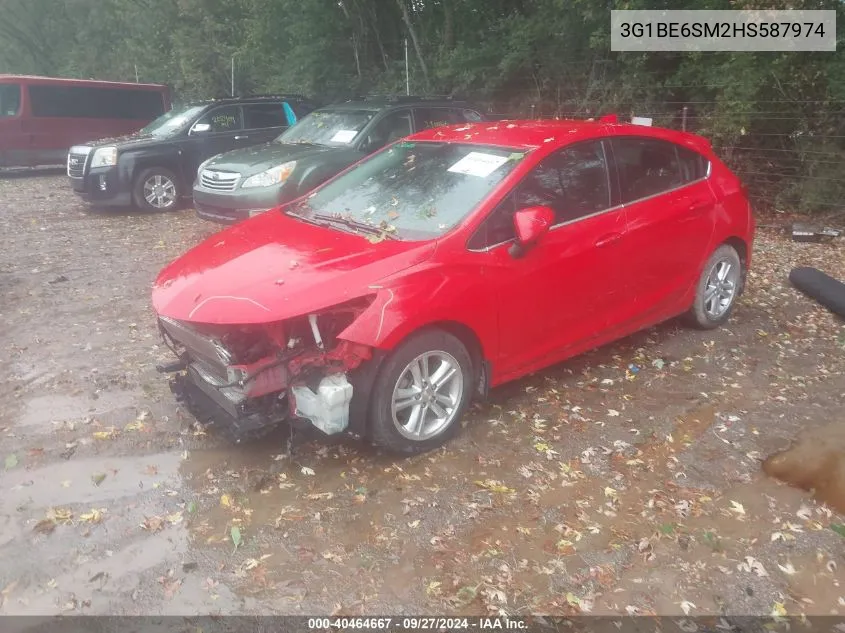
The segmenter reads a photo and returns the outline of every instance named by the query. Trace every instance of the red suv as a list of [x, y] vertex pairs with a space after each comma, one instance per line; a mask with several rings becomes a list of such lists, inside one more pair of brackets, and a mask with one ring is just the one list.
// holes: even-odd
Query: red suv
[[177, 372], [170, 386], [195, 414], [241, 435], [285, 421], [312, 425], [327, 434], [346, 433], [404, 453], [420, 452], [440, 445], [457, 432], [470, 401], [494, 387], [678, 315], [700, 328], [716, 328], [728, 319], [746, 279], [755, 224], [743, 186], [701, 137], [663, 129], [616, 123], [569, 121], [503, 121], [446, 126], [408, 137], [359, 162], [304, 197], [212, 236], [161, 271], [152, 295], [163, 336], [180, 359], [161, 371]]

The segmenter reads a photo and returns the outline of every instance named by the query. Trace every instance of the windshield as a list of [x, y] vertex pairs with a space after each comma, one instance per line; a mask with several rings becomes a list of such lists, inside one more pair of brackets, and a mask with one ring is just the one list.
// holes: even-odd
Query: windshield
[[179, 108], [175, 108], [164, 114], [153, 121], [139, 131], [140, 134], [150, 134], [160, 136], [164, 136], [169, 135], [181, 129], [190, 122], [203, 111], [204, 106], [184, 106]]
[[510, 173], [525, 154], [515, 149], [475, 145], [426, 142], [418, 143], [404, 141], [372, 156], [288, 209], [289, 214], [311, 220], [339, 219], [346, 226], [361, 225], [361, 229], [381, 229], [381, 240], [389, 237], [410, 240], [432, 239], [443, 234], [466, 218], [505, 176]]
[[303, 143], [318, 144], [337, 147], [350, 145], [367, 123], [378, 113], [370, 110], [321, 110], [313, 112], [291, 127], [277, 138], [275, 142], [286, 143]]

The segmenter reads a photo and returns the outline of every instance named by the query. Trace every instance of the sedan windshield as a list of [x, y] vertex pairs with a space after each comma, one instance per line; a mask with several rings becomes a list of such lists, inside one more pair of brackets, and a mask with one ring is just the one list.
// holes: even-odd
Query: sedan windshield
[[203, 106], [184, 106], [179, 108], [174, 108], [156, 119], [140, 130], [138, 134], [151, 134], [157, 136], [167, 136], [180, 130], [191, 122], [197, 116], [203, 111]]
[[313, 112], [291, 127], [275, 140], [281, 143], [302, 143], [317, 144], [337, 147], [350, 145], [364, 127], [378, 112], [369, 110], [343, 110], [321, 110]]
[[445, 233], [468, 216], [496, 185], [510, 173], [525, 154], [516, 149], [476, 145], [402, 141], [372, 156], [288, 209], [289, 214], [344, 229], [367, 233], [372, 242], [388, 238], [411, 240], [433, 239]]

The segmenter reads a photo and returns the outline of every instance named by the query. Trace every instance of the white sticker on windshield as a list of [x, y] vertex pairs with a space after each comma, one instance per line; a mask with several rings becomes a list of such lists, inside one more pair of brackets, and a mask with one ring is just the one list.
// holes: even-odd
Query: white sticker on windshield
[[330, 140], [332, 142], [347, 143], [353, 140], [356, 135], [357, 135], [357, 131], [353, 130], [338, 130]]
[[459, 173], [479, 177], [486, 177], [493, 173], [496, 169], [508, 161], [508, 157], [478, 152], [471, 152], [448, 169], [449, 172]]

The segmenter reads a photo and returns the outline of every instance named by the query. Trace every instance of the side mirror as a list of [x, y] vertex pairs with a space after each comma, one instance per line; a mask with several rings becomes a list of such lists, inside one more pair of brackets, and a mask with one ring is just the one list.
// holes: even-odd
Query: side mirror
[[554, 212], [551, 208], [544, 206], [525, 207], [517, 211], [513, 218], [516, 240], [509, 251], [512, 256], [519, 257], [523, 255], [527, 249], [537, 243], [553, 224], [555, 216]]
[[203, 133], [207, 132], [211, 130], [211, 125], [206, 123], [196, 123], [191, 130], [191, 134], [199, 133]]

